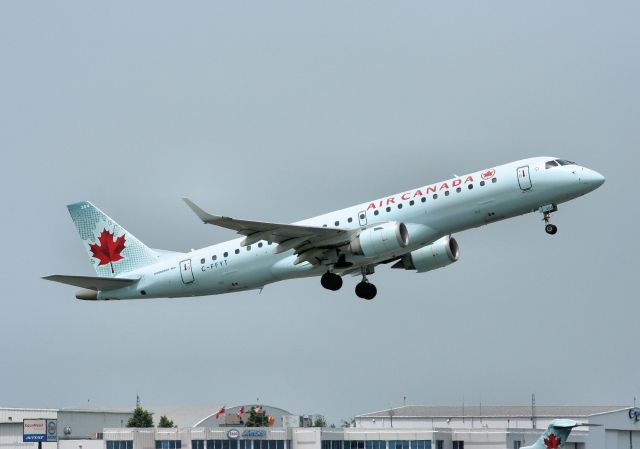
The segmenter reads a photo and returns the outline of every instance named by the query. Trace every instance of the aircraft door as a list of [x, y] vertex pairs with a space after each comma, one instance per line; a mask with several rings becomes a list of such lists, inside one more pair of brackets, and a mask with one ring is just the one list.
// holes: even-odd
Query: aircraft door
[[180, 262], [180, 271], [183, 283], [185, 284], [189, 284], [194, 282], [194, 277], [192, 269], [191, 260], [187, 259]]
[[522, 191], [526, 191], [531, 189], [532, 187], [529, 170], [529, 166], [522, 166], [517, 169], [517, 176], [519, 185]]
[[358, 213], [358, 217], [360, 226], [365, 226], [367, 223], [366, 211], [361, 211], [359, 212]]

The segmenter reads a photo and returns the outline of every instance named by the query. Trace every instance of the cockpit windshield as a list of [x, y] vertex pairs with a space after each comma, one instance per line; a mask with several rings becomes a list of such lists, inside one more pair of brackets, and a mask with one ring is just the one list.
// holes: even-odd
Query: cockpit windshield
[[553, 168], [559, 166], [571, 165], [575, 165], [575, 162], [569, 161], [567, 160], [558, 159], [554, 160], [551, 160], [546, 162], [545, 167], [547, 169]]

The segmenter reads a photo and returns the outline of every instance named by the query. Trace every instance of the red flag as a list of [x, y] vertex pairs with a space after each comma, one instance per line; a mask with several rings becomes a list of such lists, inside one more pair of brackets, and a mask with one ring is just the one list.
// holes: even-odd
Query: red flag
[[227, 406], [222, 406], [219, 411], [215, 414], [215, 418], [216, 420], [219, 419], [220, 415], [224, 414], [225, 412], [225, 407]]
[[243, 405], [238, 411], [236, 414], [239, 419], [241, 418], [241, 415], [245, 413], [245, 409]]

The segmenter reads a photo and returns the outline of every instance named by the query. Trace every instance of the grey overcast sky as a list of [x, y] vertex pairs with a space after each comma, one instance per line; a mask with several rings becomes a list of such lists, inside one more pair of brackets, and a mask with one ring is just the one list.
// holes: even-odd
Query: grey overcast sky
[[[630, 404], [639, 393], [638, 211], [637, 170], [640, 163], [640, 3], [636, 1], [336, 2], [57, 2], [5, 1], [0, 4], [0, 128], [2, 209], [0, 406], [133, 405], [137, 392], [146, 404], [239, 404], [259, 400], [298, 413], [323, 413], [333, 422], [394, 404], [451, 404], [466, 403], [526, 404], [534, 391], [540, 404]], [[251, 219], [290, 222], [467, 172], [534, 155], [554, 155], [577, 161], [606, 175], [602, 189], [561, 207], [554, 219], [560, 230], [554, 238], [544, 233], [540, 215], [529, 215], [456, 235], [463, 255], [457, 264], [425, 275], [383, 268], [373, 276], [380, 295], [369, 303], [355, 298], [353, 277], [335, 294], [322, 289], [317, 278], [268, 285], [263, 291], [194, 299], [93, 303], [76, 301], [74, 288], [39, 280], [44, 274], [94, 274], [64, 205], [88, 198], [151, 247], [185, 251], [235, 237], [234, 233], [201, 224], [179, 198], [187, 195], [212, 212]]]

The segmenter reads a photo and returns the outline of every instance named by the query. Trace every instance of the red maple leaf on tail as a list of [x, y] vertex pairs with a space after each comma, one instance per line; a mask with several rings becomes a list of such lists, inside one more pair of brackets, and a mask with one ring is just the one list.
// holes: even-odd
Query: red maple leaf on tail
[[560, 449], [561, 439], [556, 438], [555, 434], [551, 433], [548, 438], [545, 438], [544, 441], [545, 444], [547, 449]]
[[114, 239], [114, 234], [110, 232], [105, 228], [101, 233], [98, 239], [99, 244], [89, 244], [93, 256], [99, 260], [99, 266], [109, 264], [111, 264], [111, 270], [114, 274], [114, 270], [112, 262], [116, 262], [122, 259], [121, 253], [125, 247], [125, 235], [123, 235]]

